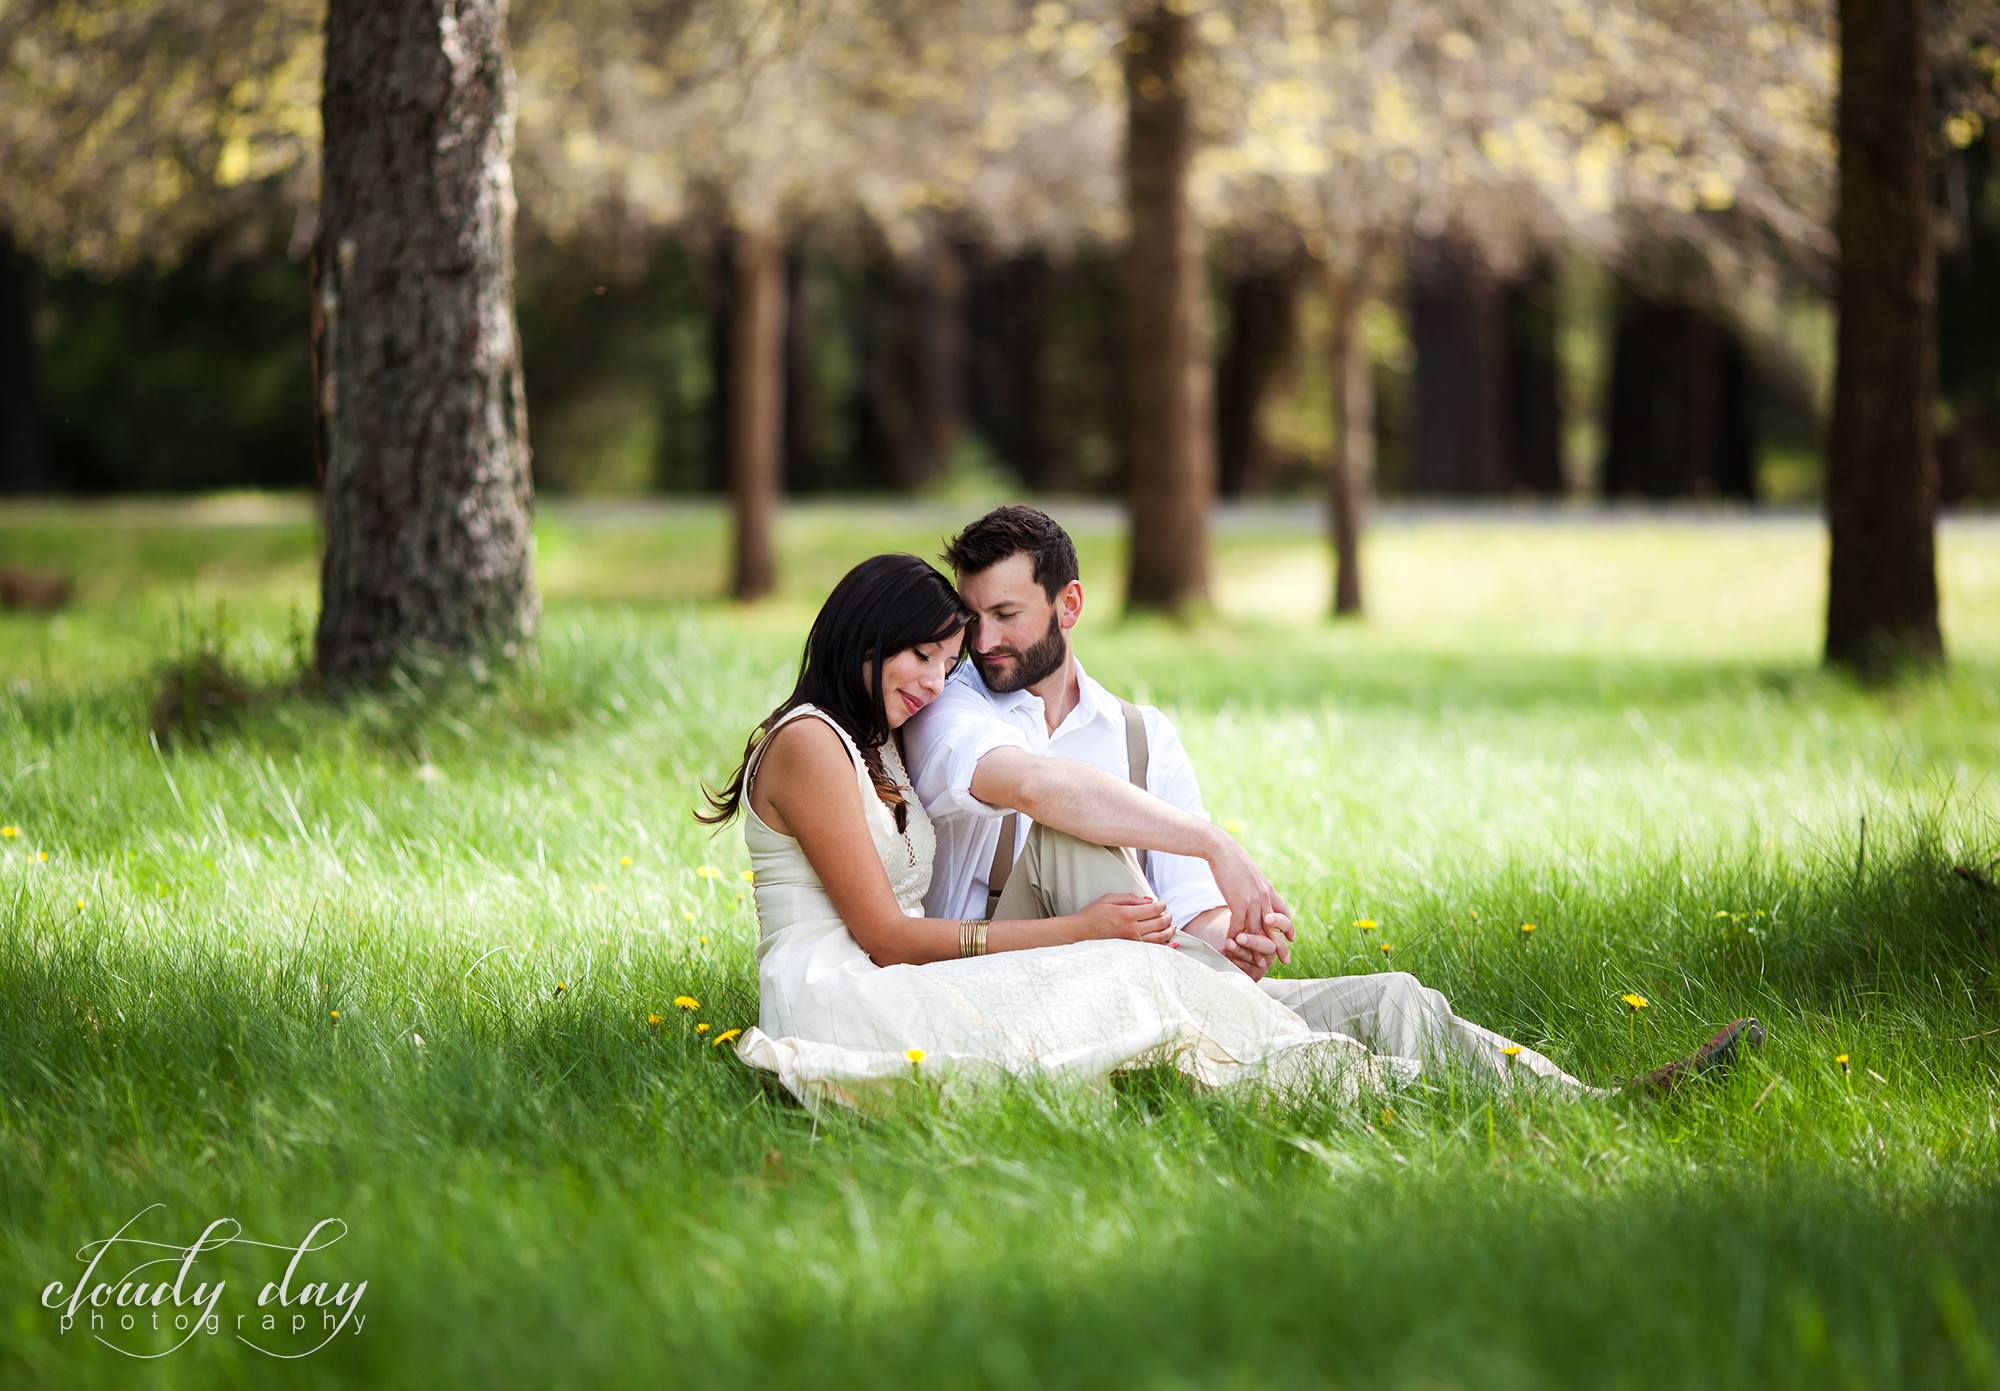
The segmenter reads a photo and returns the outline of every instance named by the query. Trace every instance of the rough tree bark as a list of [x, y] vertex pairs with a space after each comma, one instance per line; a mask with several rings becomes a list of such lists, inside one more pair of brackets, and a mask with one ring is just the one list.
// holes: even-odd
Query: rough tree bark
[[37, 350], [34, 334], [36, 295], [36, 266], [18, 249], [4, 230], [0, 230], [0, 493], [22, 494], [45, 491], [51, 484], [48, 455], [42, 429]]
[[1134, 23], [1124, 61], [1128, 116], [1125, 174], [1128, 217], [1127, 294], [1132, 363], [1127, 608], [1182, 613], [1209, 600], [1208, 518], [1214, 491], [1214, 474], [1207, 295], [1200, 229], [1189, 200], [1189, 170], [1197, 139], [1183, 70], [1193, 44], [1191, 19], [1159, 2], [1147, 8]]
[[326, 469], [324, 500], [326, 543], [317, 644], [317, 670], [329, 687], [380, 680], [403, 659], [425, 649], [465, 657], [515, 654], [532, 635], [540, 610], [532, 574], [532, 484], [513, 285], [514, 194], [509, 163], [515, 119], [504, 0], [331, 0], [326, 27], [322, 206]]
[[1839, 145], [1839, 244], [1837, 363], [1827, 488], [1831, 547], [1825, 656], [1828, 663], [1873, 676], [1907, 662], [1931, 663], [1943, 660], [1934, 554], [1938, 482], [1933, 417], [1936, 376], [1935, 273], [1929, 145], [1932, 133], [1925, 0], [1840, 0], [1841, 52], [1837, 122]]
[[1360, 316], [1373, 290], [1369, 268], [1343, 273], [1329, 266], [1325, 279], [1331, 318], [1330, 357], [1333, 428], [1329, 517], [1335, 560], [1334, 615], [1357, 616], [1363, 612], [1363, 589], [1359, 555], [1375, 466], [1375, 410], [1372, 363], [1360, 332]]
[[1409, 485], [1413, 492], [1462, 495], [1493, 494], [1505, 489], [1505, 425], [1504, 342], [1499, 284], [1477, 251], [1454, 240], [1419, 241], [1412, 249], [1409, 266], [1410, 322], [1415, 351], [1414, 434]]
[[740, 229], [732, 236], [727, 423], [729, 488], [733, 523], [731, 597], [749, 601], [770, 592], [777, 578], [773, 535], [780, 488], [785, 338], [785, 255], [782, 240], [769, 232]]

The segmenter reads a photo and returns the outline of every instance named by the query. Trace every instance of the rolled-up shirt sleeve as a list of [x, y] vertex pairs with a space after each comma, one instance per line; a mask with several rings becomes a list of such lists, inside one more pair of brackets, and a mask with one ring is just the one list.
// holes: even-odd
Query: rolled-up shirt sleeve
[[[1145, 867], [1149, 881], [1167, 907], [1175, 924], [1183, 926], [1226, 902], [1205, 859], [1153, 851], [1147, 853]], [[1191, 815], [1207, 820], [1195, 772], [1175, 727], [1165, 715], [1149, 707], [1144, 710], [1148, 728], [1148, 791]]]
[[1012, 747], [1032, 751], [1025, 735], [1000, 718], [978, 694], [948, 683], [941, 696], [904, 726], [906, 760], [914, 789], [932, 819], [955, 815], [999, 817], [1011, 809], [989, 805], [973, 795], [970, 784], [979, 761], [995, 748]]

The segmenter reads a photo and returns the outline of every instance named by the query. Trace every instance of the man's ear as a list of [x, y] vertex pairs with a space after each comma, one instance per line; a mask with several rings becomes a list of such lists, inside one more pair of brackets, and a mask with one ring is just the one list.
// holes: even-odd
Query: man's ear
[[1080, 618], [1083, 608], [1083, 592], [1080, 580], [1071, 580], [1059, 594], [1057, 599], [1060, 626], [1065, 630], [1071, 629]]

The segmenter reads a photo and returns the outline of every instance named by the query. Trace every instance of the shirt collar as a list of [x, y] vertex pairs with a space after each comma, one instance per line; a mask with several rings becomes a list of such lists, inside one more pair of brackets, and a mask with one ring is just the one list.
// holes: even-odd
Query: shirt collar
[[[1072, 655], [1078, 677], [1079, 693], [1078, 708], [1086, 720], [1118, 718], [1120, 711], [1118, 701], [1103, 686], [1088, 675], [1081, 663]], [[999, 711], [1008, 712], [1032, 702], [1039, 704], [1039, 699], [1026, 689], [1002, 693], [994, 692], [987, 686], [973, 661], [967, 656], [953, 679], [965, 679]], [[1077, 718], [1075, 710], [1070, 719]]]
[[1080, 662], [1074, 658], [1079, 686], [1079, 707], [1084, 708], [1089, 718], [1098, 719], [1117, 719], [1121, 713], [1119, 703], [1102, 685], [1089, 676]]

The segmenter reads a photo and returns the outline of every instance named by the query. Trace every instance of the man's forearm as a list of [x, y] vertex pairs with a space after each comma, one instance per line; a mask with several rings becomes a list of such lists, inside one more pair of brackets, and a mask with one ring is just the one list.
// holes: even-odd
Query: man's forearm
[[1223, 833], [1211, 823], [1192, 815], [1087, 762], [998, 749], [982, 763], [974, 781], [974, 793], [991, 802], [980, 790], [989, 761], [998, 763], [995, 790], [1005, 793], [997, 804], [1014, 806], [1038, 823], [1097, 844], [1209, 858]]

